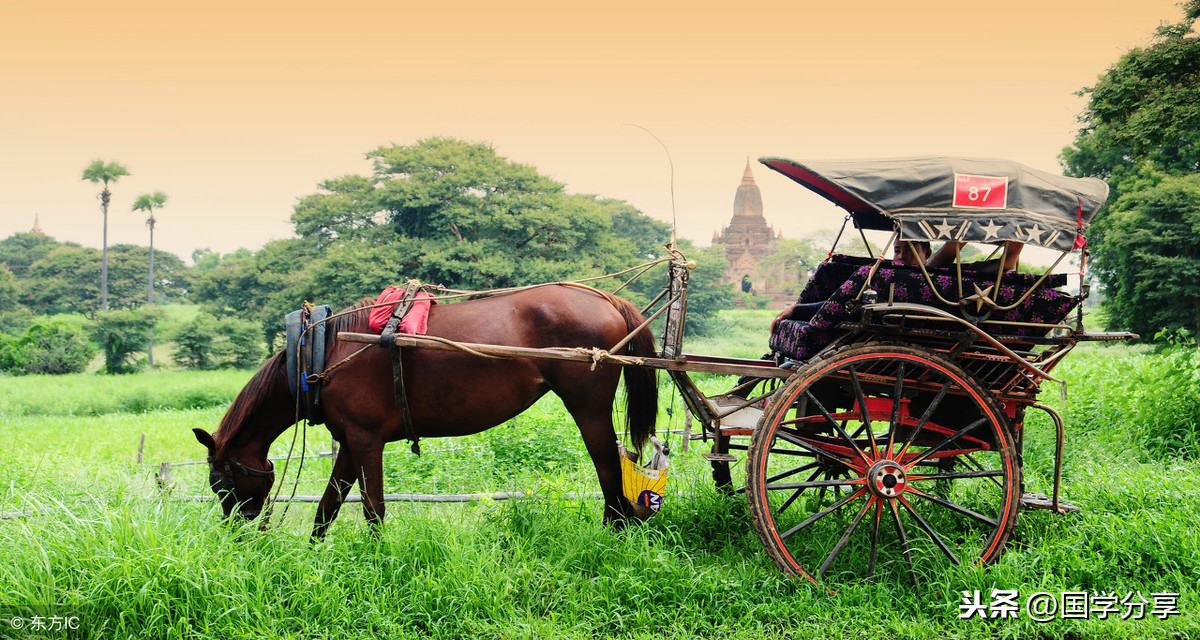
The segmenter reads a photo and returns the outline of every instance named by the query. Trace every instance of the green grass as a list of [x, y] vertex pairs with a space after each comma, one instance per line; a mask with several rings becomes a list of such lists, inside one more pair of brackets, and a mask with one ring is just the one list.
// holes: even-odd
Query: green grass
[[0, 378], [0, 416], [96, 416], [114, 413], [139, 413], [149, 411], [227, 407], [253, 373], [249, 371], [224, 370], [220, 371], [158, 371], [129, 375], [74, 374], [58, 376], [41, 375]]
[[[712, 488], [700, 441], [684, 454], [675, 435], [671, 493], [664, 511], [643, 525], [617, 534], [600, 525], [600, 501], [567, 495], [597, 491], [594, 474], [573, 424], [557, 402], [547, 398], [509, 424], [466, 438], [424, 441], [420, 459], [396, 442], [387, 452], [387, 492], [529, 491], [543, 497], [524, 500], [446, 505], [391, 503], [381, 535], [371, 536], [356, 504], [348, 504], [325, 542], [307, 542], [314, 506], [294, 503], [270, 531], [224, 524], [213, 504], [170, 500], [151, 481], [158, 462], [202, 459], [190, 428], [214, 428], [224, 406], [185, 407], [186, 388], [231, 395], [249, 374], [166, 373], [3, 380], [0, 398], [0, 512], [31, 511], [34, 515], [0, 520], [0, 616], [72, 613], [83, 622], [83, 638], [421, 637], [566, 638], [1184, 638], [1200, 636], [1200, 528], [1200, 472], [1191, 458], [1154, 455], [1141, 444], [1147, 405], [1136, 386], [1149, 380], [1159, 356], [1140, 348], [1082, 348], [1055, 371], [1071, 382], [1065, 404], [1051, 384], [1041, 396], [1068, 420], [1064, 496], [1084, 511], [1063, 517], [1042, 511], [1022, 513], [1007, 553], [993, 568], [949, 567], [916, 591], [902, 579], [837, 585], [834, 593], [780, 576], [758, 542], [743, 500], [724, 497]], [[1040, 591], [1178, 592], [1181, 615], [1162, 620], [959, 620], [962, 590], [1018, 589], [1023, 598]], [[1048, 418], [1029, 413], [1023, 466], [1029, 489], [1050, 492], [1054, 434]], [[766, 329], [732, 329], [716, 339], [687, 346], [689, 352], [756, 357]], [[204, 467], [177, 467], [173, 497], [208, 493]], [[306, 461], [299, 492], [317, 493], [329, 471], [328, 459]], [[679, 398], [663, 396], [661, 429], [682, 427]], [[308, 432], [308, 452], [328, 450], [328, 433], [317, 427]], [[146, 433], [146, 466], [131, 463], [140, 433]], [[773, 312], [745, 312], [747, 324], [769, 324]], [[272, 453], [285, 454], [292, 434], [284, 434]], [[167, 398], [151, 410], [137, 397]], [[0, 637], [24, 637], [0, 625]]]

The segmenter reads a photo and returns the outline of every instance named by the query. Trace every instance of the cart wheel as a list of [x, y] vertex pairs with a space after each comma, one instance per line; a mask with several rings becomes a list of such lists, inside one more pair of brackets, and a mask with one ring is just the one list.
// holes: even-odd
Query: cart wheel
[[995, 400], [957, 366], [930, 352], [913, 347], [876, 345], [850, 347], [800, 369], [772, 398], [750, 444], [746, 493], [756, 528], [769, 554], [785, 574], [837, 581], [883, 574], [907, 574], [915, 582], [950, 563], [973, 561], [986, 565], [999, 557], [1016, 521], [1021, 481], [1020, 463], [1009, 423]]

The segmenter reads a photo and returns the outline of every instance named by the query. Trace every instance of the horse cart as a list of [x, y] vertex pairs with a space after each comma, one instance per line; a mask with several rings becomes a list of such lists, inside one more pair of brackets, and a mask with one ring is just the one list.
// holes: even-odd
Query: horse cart
[[[331, 324], [329, 366], [307, 379], [323, 386], [324, 420], [344, 446], [317, 514], [316, 536], [324, 533], [354, 480], [361, 482], [368, 517], [383, 517], [382, 490], [374, 460], [387, 439], [479, 431], [529, 406], [548, 387], [558, 393], [579, 425], [606, 496], [605, 520], [624, 518], [610, 419], [616, 377], [589, 378], [590, 372], [624, 370], [626, 379], [654, 369], [665, 370], [700, 426], [717, 485], [746, 496], [754, 525], [770, 556], [785, 574], [835, 582], [885, 572], [918, 580], [948, 563], [991, 563], [1000, 556], [1023, 508], [1072, 509], [1058, 498], [1064, 434], [1061, 417], [1036, 397], [1054, 368], [1078, 342], [1126, 339], [1130, 334], [1084, 332], [1080, 305], [1089, 293], [1086, 283], [1069, 292], [1065, 275], [1053, 273], [1064, 258], [1084, 248], [1083, 233], [1109, 192], [1100, 180], [1063, 178], [1009, 162], [946, 158], [816, 163], [766, 157], [760, 161], [844, 209], [871, 257], [830, 254], [803, 287], [799, 301], [816, 309], [808, 319], [781, 319], [769, 338], [772, 357], [756, 360], [689, 354], [683, 350], [691, 262], [671, 247], [666, 288], [639, 314], [625, 312], [618, 329], [578, 329], [588, 319], [612, 313], [612, 306], [581, 308], [591, 294], [570, 287], [536, 300], [526, 291], [492, 304], [486, 332], [467, 314], [470, 303], [442, 305], [440, 328], [431, 314], [429, 335], [387, 334], [396, 358], [378, 355], [381, 336], [344, 324]], [[257, 515], [274, 475], [258, 457], [284, 427], [278, 425], [259, 438], [238, 436], [238, 415], [252, 415], [265, 400], [238, 398], [214, 440], [204, 432], [196, 435], [209, 448], [211, 481], [229, 510], [240, 503], [243, 515]], [[1056, 430], [1052, 496], [1025, 493], [1022, 474], [1026, 414], [1032, 409], [1047, 413]], [[1040, 275], [1004, 270], [1004, 259], [965, 263], [957, 248], [971, 242], [1003, 245], [1009, 254], [1027, 244], [1061, 252], [1056, 263]], [[871, 246], [863, 230], [891, 231], [893, 242], [950, 242], [955, 258], [945, 267], [898, 263]], [[446, 387], [421, 386], [439, 378], [458, 380], [488, 404], [448, 399]], [[700, 373], [737, 376], [737, 384], [719, 393], [707, 393], [691, 376]], [[396, 405], [364, 415], [367, 393], [392, 399], [386, 372], [395, 374]], [[661, 320], [662, 338], [647, 343], [650, 323]], [[735, 483], [731, 469], [744, 463], [745, 481]], [[519, 320], [510, 330], [504, 323], [508, 315]]]

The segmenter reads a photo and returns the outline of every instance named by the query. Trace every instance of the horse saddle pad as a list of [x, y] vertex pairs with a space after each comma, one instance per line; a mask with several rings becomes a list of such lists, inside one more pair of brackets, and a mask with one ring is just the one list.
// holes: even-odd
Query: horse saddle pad
[[[414, 335], [424, 335], [427, 331], [427, 321], [431, 306], [436, 303], [432, 295], [424, 291], [419, 291], [415, 293], [411, 309], [405, 314], [400, 323], [397, 332]], [[389, 286], [383, 290], [377, 299], [369, 317], [369, 327], [370, 331], [377, 334], [382, 332], [391, 316], [395, 303], [400, 302], [405, 292], [404, 287]]]

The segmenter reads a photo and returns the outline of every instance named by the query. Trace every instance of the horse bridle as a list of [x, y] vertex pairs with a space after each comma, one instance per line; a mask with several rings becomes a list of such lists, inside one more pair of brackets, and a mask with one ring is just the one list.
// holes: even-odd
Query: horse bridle
[[219, 495], [226, 493], [233, 494], [235, 487], [233, 473], [234, 469], [247, 477], [274, 478], [274, 471], [273, 464], [268, 470], [260, 470], [249, 467], [235, 460], [227, 460], [223, 462], [223, 468], [219, 469], [215, 466], [217, 462], [215, 456], [210, 456], [206, 459], [210, 466], [210, 485], [215, 493]]

